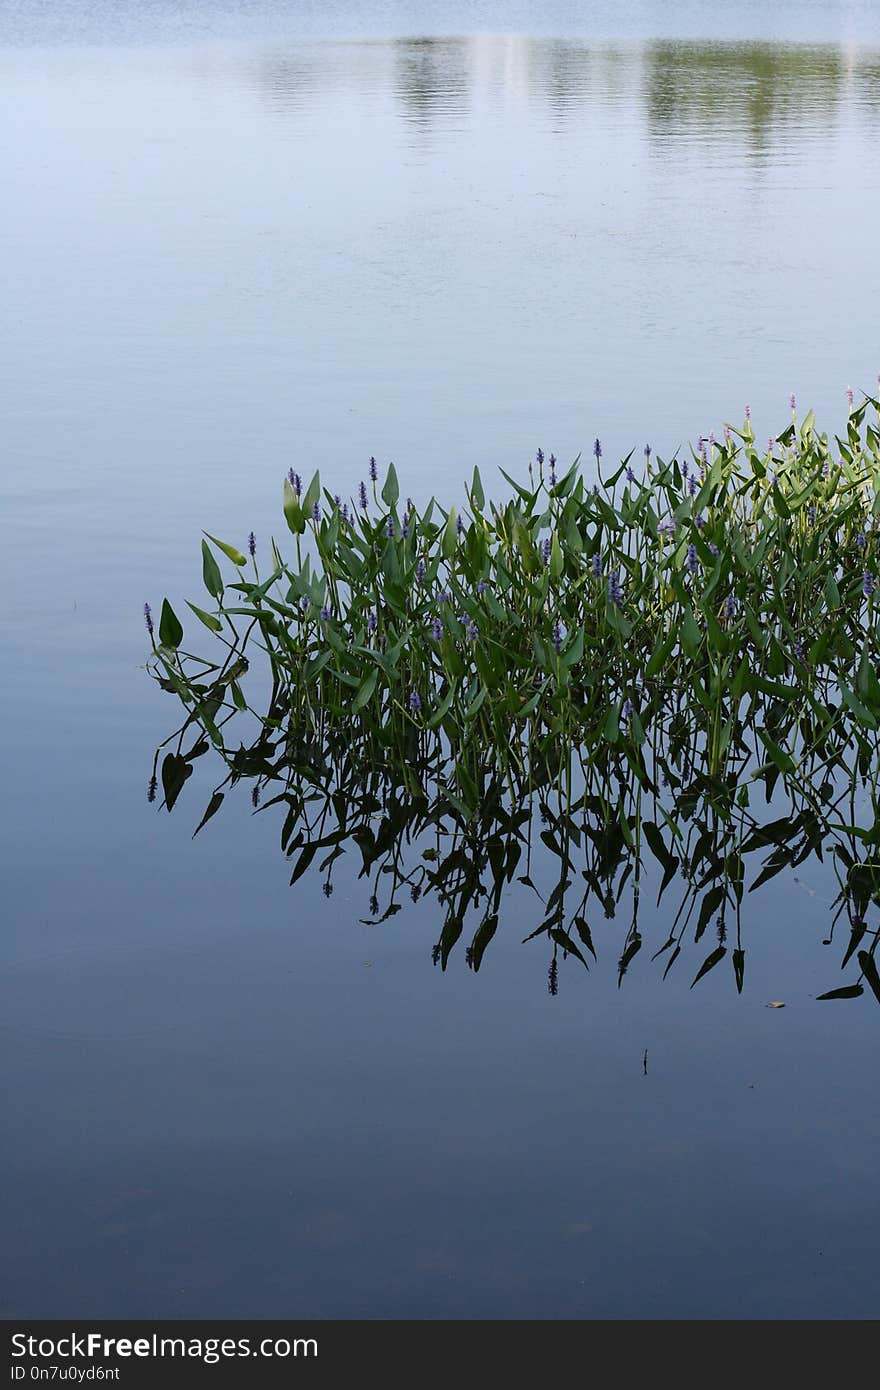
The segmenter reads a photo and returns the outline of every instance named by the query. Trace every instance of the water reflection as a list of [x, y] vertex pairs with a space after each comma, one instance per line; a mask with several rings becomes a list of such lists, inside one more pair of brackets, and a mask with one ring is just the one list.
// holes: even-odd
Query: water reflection
[[392, 46], [394, 72], [393, 87], [404, 118], [418, 128], [430, 128], [438, 119], [455, 117], [466, 110], [474, 83], [472, 60], [473, 43], [468, 39], [421, 38], [395, 41]]
[[793, 122], [828, 130], [848, 89], [877, 118], [877, 54], [866, 48], [847, 50], [839, 46], [750, 42], [650, 41], [625, 45], [592, 45], [580, 40], [501, 35], [476, 35], [457, 38], [427, 37], [265, 52], [253, 70], [256, 82], [279, 110], [299, 107], [305, 90], [330, 91], [351, 87], [364, 93], [392, 90], [403, 118], [417, 128], [460, 124], [459, 117], [475, 102], [491, 106], [519, 100], [551, 109], [557, 129], [583, 121], [597, 108], [631, 100], [651, 136], [699, 134], [701, 141], [744, 140], [754, 149], [766, 148], [780, 127]]
[[[880, 997], [876, 957], [880, 934], [867, 915], [880, 904], [880, 806], [871, 780], [878, 750], [861, 729], [836, 730], [796, 767], [735, 756], [722, 775], [713, 769], [696, 720], [679, 708], [645, 757], [629, 745], [594, 745], [573, 786], [568, 754], [548, 740], [522, 770], [493, 771], [494, 757], [469, 748], [452, 755], [438, 743], [413, 736], [405, 745], [377, 749], [375, 730], [333, 727], [312, 731], [275, 704], [250, 745], [224, 741], [212, 717], [202, 726], [197, 709], [156, 754], [149, 797], [173, 809], [198, 759], [215, 750], [227, 765], [195, 833], [220, 810], [229, 788], [248, 785], [255, 810], [281, 828], [281, 849], [292, 864], [291, 887], [309, 874], [319, 875], [328, 900], [345, 854], [356, 860], [364, 925], [377, 926], [424, 897], [436, 902], [443, 924], [430, 948], [434, 963], [445, 969], [453, 950], [463, 950], [468, 967], [477, 972], [497, 930], [527, 927], [525, 942], [544, 942], [548, 988], [557, 993], [561, 967], [589, 970], [601, 950], [615, 950], [619, 986], [635, 956], [644, 949], [661, 964], [664, 979], [680, 957], [694, 984], [725, 961], [738, 991], [744, 987], [751, 909], [743, 909], [748, 895], [783, 872], [790, 877], [811, 858], [832, 865], [837, 887], [829, 897], [826, 945], [841, 944], [844, 982], [830, 978], [825, 998]], [[770, 701], [764, 715], [771, 728], [778, 715]], [[618, 924], [612, 934], [595, 926], [603, 920]]]
[[651, 135], [666, 136], [689, 128], [710, 144], [729, 137], [744, 140], [755, 150], [766, 149], [777, 136], [779, 127], [789, 122], [813, 125], [826, 131], [834, 121], [847, 78], [858, 84], [867, 76], [859, 63], [850, 72], [841, 48], [756, 43], [742, 44], [685, 44], [657, 42], [645, 48], [644, 101]]

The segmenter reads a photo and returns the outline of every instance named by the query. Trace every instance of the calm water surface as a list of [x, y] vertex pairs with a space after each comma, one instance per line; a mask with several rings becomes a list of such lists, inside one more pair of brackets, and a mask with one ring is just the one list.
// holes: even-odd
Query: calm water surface
[[790, 390], [840, 429], [846, 385], [872, 390], [880, 360], [875, 297], [880, 186], [880, 49], [871, 5], [846, 5], [570, 7], [494, 9], [478, 35], [471, 7], [449, 6], [428, 26], [416, 6], [231, 8], [0, 5], [3, 347], [3, 701], [5, 969], [0, 1064], [8, 1125], [2, 1309], [7, 1316], [852, 1317], [876, 1313], [877, 1010], [872, 999], [817, 1005], [840, 961], [822, 948], [836, 885], [821, 865], [770, 886], [749, 905], [749, 980], [738, 998], [729, 972], [691, 983], [639, 958], [617, 991], [614, 961], [547, 994], [546, 951], [519, 943], [536, 922], [499, 933], [478, 977], [453, 958], [445, 975], [431, 965], [437, 910], [423, 901], [378, 927], [363, 927], [363, 888], [338, 868], [331, 902], [308, 875], [291, 890], [275, 827], [235, 800], [191, 843], [205, 797], [189, 785], [170, 818], [145, 802], [153, 748], [173, 727], [167, 704], [144, 675], [143, 599], [198, 597], [200, 528], [237, 541], [281, 532], [280, 479], [289, 466], [320, 466], [331, 488], [353, 491], [370, 454], [394, 459], [409, 492], [455, 500], [471, 469], [521, 468], [539, 444], [568, 460], [600, 434], [608, 456], [649, 441], [663, 453], [751, 408], [768, 435], [786, 422]]

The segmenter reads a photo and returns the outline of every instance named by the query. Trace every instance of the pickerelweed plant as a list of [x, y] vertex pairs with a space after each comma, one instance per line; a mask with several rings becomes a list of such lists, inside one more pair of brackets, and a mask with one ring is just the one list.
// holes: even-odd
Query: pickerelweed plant
[[[186, 718], [160, 768], [166, 805], [173, 805], [197, 755], [213, 746], [227, 760], [228, 780], [253, 777], [256, 797], [270, 786], [288, 805], [284, 847], [309, 848], [308, 806], [324, 795], [336, 818], [333, 840], [317, 843], [336, 858], [360, 803], [369, 809], [360, 840], [390, 792], [411, 810], [422, 831], [449, 818], [465, 841], [491, 810], [522, 828], [537, 801], [554, 824], [596, 823], [605, 856], [624, 853], [637, 885], [646, 844], [667, 878], [683, 864], [703, 895], [701, 926], [727, 902], [738, 915], [743, 889], [743, 847], [773, 846], [771, 872], [798, 861], [789, 836], [768, 839], [748, 804], [758, 782], [768, 804], [781, 789], [811, 853], [832, 833], [853, 836], [842, 850], [877, 900], [879, 688], [875, 581], [880, 534], [880, 439], [877, 400], [851, 406], [844, 436], [828, 440], [808, 414], [759, 450], [749, 421], [666, 462], [646, 451], [637, 471], [631, 454], [606, 475], [599, 440], [594, 447], [596, 483], [538, 454], [525, 483], [503, 474], [513, 492], [504, 504], [488, 502], [476, 468], [462, 508], [402, 503], [395, 468], [390, 465], [379, 492], [376, 463], [349, 502], [292, 473], [284, 482], [283, 514], [294, 539], [295, 564], [272, 541], [264, 579], [252, 535], [247, 554], [209, 535], [202, 543], [203, 575], [211, 606], [187, 605], [218, 647], [214, 657], [184, 652], [182, 624], [166, 599], [155, 631], [148, 611], [153, 673], [186, 707]], [[543, 928], [562, 951], [575, 947], [561, 889]], [[250, 746], [230, 747], [226, 724], [256, 719]], [[687, 854], [680, 822], [705, 825]], [[462, 927], [456, 907], [441, 958]], [[856, 826], [858, 796], [871, 808]], [[218, 788], [205, 820], [223, 800]]]

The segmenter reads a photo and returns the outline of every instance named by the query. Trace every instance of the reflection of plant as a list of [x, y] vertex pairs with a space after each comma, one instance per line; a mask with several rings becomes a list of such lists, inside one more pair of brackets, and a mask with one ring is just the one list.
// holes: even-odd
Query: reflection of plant
[[[573, 466], [559, 478], [540, 450], [527, 487], [510, 479], [514, 500], [489, 507], [476, 469], [465, 512], [400, 505], [396, 473], [390, 467], [378, 502], [376, 465], [350, 504], [293, 475], [285, 482], [284, 514], [296, 541], [297, 564], [288, 568], [272, 543], [270, 575], [261, 581], [252, 540], [250, 563], [236, 548], [210, 537], [203, 543], [203, 575], [213, 608], [189, 607], [223, 649], [213, 661], [182, 652], [182, 625], [166, 600], [155, 632], [148, 614], [154, 676], [188, 709], [185, 723], [160, 768], [166, 806], [172, 807], [197, 757], [213, 745], [227, 761], [229, 782], [252, 777], [256, 799], [288, 808], [281, 840], [299, 878], [318, 855], [329, 894], [334, 860], [357, 844], [376, 902], [391, 883], [382, 917], [399, 911], [402, 892], [435, 896], [446, 915], [436, 954], [444, 965], [472, 910], [480, 909], [467, 960], [476, 970], [498, 924], [505, 892], [515, 880], [542, 898], [543, 918], [533, 935], [547, 935], [554, 951], [586, 960], [595, 949], [586, 909], [591, 898], [612, 913], [629, 881], [633, 912], [619, 962], [621, 978], [642, 943], [637, 917], [647, 850], [661, 870], [660, 895], [678, 878], [687, 891], [663, 950], [673, 964], [691, 927], [698, 941], [713, 922], [716, 941], [697, 978], [728, 954], [728, 914], [736, 935], [731, 954], [738, 988], [745, 970], [740, 919], [747, 856], [760, 850], [767, 860], [754, 885], [832, 844], [842, 866], [841, 907], [851, 913], [857, 959], [872, 985], [877, 937], [863, 925], [869, 901], [877, 901], [877, 729], [880, 710], [874, 585], [880, 509], [880, 440], [865, 403], [850, 410], [845, 436], [831, 445], [809, 416], [758, 452], [749, 420], [720, 444], [702, 438], [688, 460], [647, 460], [639, 482], [629, 457], [608, 479], [601, 474], [591, 489]], [[557, 863], [558, 877], [545, 898], [532, 879], [533, 839]], [[264, 714], [247, 701], [254, 647], [269, 663]], [[251, 746], [227, 747], [225, 723], [236, 716], [255, 729]], [[750, 807], [762, 785], [768, 807], [784, 798], [786, 814], [766, 824]], [[216, 554], [233, 562], [236, 579], [226, 586]], [[869, 826], [856, 826], [858, 798], [870, 805]], [[222, 804], [224, 783], [212, 796], [204, 820]]]

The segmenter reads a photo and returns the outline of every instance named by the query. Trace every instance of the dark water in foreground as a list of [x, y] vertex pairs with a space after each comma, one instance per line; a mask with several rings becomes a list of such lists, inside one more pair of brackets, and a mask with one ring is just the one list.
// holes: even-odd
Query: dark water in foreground
[[[872, 999], [816, 1003], [839, 978], [840, 950], [824, 947], [836, 884], [826, 865], [775, 879], [748, 904], [749, 972], [741, 997], [727, 968], [690, 987], [693, 970], [663, 972], [642, 953], [617, 990], [616, 921], [590, 975], [566, 968], [550, 998], [545, 946], [520, 942], [536, 921], [499, 932], [478, 976], [454, 955], [445, 974], [431, 964], [437, 909], [424, 899], [377, 927], [363, 927], [364, 891], [341, 860], [330, 900], [310, 874], [290, 889], [274, 826], [239, 796], [192, 842], [210, 785], [192, 780], [171, 817], [145, 803], [152, 750], [171, 730], [168, 704], [144, 675], [143, 598], [199, 594], [198, 530], [237, 538], [281, 528], [278, 482], [290, 463], [314, 461], [348, 493], [370, 452], [394, 458], [414, 494], [523, 462], [539, 442], [568, 458], [601, 432], [609, 454], [649, 438], [664, 451], [752, 405], [769, 432], [785, 419], [790, 388], [835, 421], [847, 382], [870, 387], [878, 366], [874, 280], [880, 59], [860, 7], [775, 7], [773, 31], [725, 16], [721, 45], [712, 15], [684, 5], [663, 25], [595, 22], [601, 40], [497, 37], [314, 43], [288, 33], [246, 42], [184, 27], [188, 47], [137, 48], [142, 32], [111, 32], [105, 48], [30, 49], [21, 23], [2, 54], [4, 116], [14, 133], [0, 157], [7, 202], [0, 269], [6, 314], [3, 515], [4, 970], [1, 1073], [7, 1120], [2, 1311], [8, 1316], [865, 1317], [876, 1313], [877, 1007]], [[661, 940], [669, 919], [645, 905], [643, 927]], [[385, 32], [419, 32], [411, 15]]]

